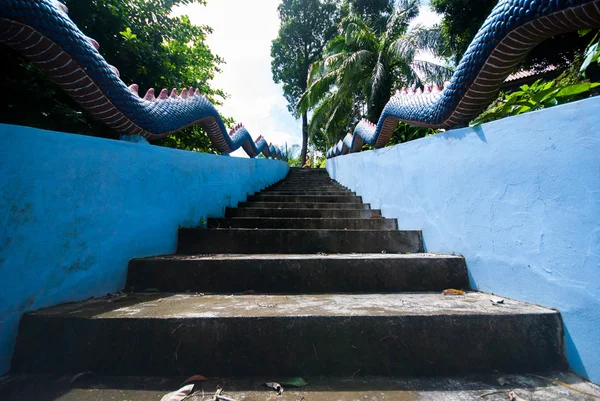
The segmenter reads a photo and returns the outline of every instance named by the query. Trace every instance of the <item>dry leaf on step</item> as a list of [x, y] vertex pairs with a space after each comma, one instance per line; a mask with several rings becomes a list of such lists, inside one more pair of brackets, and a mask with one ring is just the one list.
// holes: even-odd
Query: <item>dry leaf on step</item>
[[192, 393], [194, 388], [194, 384], [190, 384], [185, 386], [174, 392], [168, 394], [164, 396], [161, 400], [162, 401], [180, 401]]
[[456, 289], [447, 289], [442, 292], [443, 295], [464, 295], [465, 293], [464, 291]]
[[194, 375], [185, 380], [183, 384], [181, 385], [185, 385], [198, 382], [207, 381], [206, 377], [205, 377], [201, 375]]

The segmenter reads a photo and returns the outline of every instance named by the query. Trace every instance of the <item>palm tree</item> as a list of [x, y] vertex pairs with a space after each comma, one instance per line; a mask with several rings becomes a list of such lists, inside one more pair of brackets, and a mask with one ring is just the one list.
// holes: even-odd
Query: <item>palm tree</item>
[[[309, 130], [311, 135], [318, 133], [322, 134], [332, 142], [342, 135], [365, 114], [370, 121], [377, 121], [385, 105], [389, 101], [395, 90], [404, 87], [423, 87], [428, 81], [440, 85], [451, 76], [451, 68], [429, 61], [421, 60], [417, 57], [420, 51], [438, 52], [442, 45], [442, 36], [437, 28], [423, 28], [419, 26], [409, 29], [410, 21], [418, 15], [420, 0], [398, 0], [398, 6], [389, 19], [385, 30], [380, 34], [361, 18], [352, 14], [343, 19], [339, 27], [339, 35], [328, 43], [323, 59], [312, 65], [309, 80], [309, 87], [299, 100], [298, 106], [300, 110], [314, 109]], [[342, 131], [338, 131], [344, 124], [346, 129]]]

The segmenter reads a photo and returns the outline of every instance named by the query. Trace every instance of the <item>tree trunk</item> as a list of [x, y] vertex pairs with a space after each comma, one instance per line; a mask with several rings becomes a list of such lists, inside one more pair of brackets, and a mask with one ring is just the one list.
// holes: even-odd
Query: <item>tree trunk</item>
[[307, 152], [308, 140], [308, 121], [307, 112], [306, 112], [302, 114], [302, 139], [301, 160], [301, 166], [305, 166], [304, 165], [306, 161]]

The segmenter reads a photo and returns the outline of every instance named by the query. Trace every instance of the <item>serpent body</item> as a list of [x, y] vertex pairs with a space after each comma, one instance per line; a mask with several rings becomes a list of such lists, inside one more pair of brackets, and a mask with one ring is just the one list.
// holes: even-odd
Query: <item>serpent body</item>
[[164, 88], [156, 98], [154, 89], [149, 89], [144, 97], [139, 97], [137, 85], [126, 86], [121, 80], [117, 69], [109, 65], [100, 54], [98, 43], [81, 32], [68, 16], [66, 7], [55, 0], [0, 0], [0, 42], [18, 51], [44, 72], [85, 109], [108, 126], [123, 134], [142, 136], [152, 141], [177, 132], [194, 124], [202, 124], [215, 148], [222, 153], [230, 153], [242, 147], [251, 158], [261, 153], [268, 157], [283, 159], [281, 151], [260, 137], [254, 142], [246, 129], [240, 123], [228, 132], [215, 106], [195, 88], [184, 89], [179, 93], [175, 89], [169, 94]]
[[360, 151], [364, 142], [379, 149], [388, 143], [399, 121], [412, 125], [429, 128], [446, 129], [464, 126], [481, 113], [496, 97], [501, 85], [512, 71], [535, 46], [544, 40], [555, 35], [573, 31], [600, 27], [600, 0], [500, 0], [480, 29], [464, 55], [449, 83], [442, 92], [420, 94], [398, 92], [389, 100], [376, 124], [363, 120], [356, 126], [355, 130], [327, 152], [328, 158], [348, 153]]

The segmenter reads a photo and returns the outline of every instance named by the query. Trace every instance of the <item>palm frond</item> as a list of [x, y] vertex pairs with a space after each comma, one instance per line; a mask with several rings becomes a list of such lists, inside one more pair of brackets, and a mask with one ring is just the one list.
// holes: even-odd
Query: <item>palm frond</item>
[[436, 26], [427, 28], [418, 25], [413, 28], [404, 35], [407, 41], [411, 43], [417, 49], [430, 51], [435, 54], [442, 54], [444, 44], [443, 41], [443, 37], [440, 29]]
[[449, 80], [454, 72], [452, 68], [444, 65], [435, 63], [430, 61], [422, 60], [414, 60], [411, 64], [412, 68], [423, 81], [435, 83], [442, 86], [445, 81]]
[[380, 96], [381, 93], [387, 90], [384, 83], [388, 82], [388, 69], [380, 54], [372, 73], [370, 82], [369, 99], [370, 103], [374, 103], [377, 96]]
[[297, 103], [296, 109], [301, 113], [302, 113], [307, 111], [318, 104], [332, 88], [339, 76], [339, 70], [336, 69], [325, 74], [315, 80], [301, 96]]
[[398, 0], [394, 11], [388, 20], [386, 27], [385, 36], [388, 38], [392, 37], [393, 32], [397, 31], [399, 26], [407, 26], [410, 21], [417, 16], [419, 12], [420, 0]]

